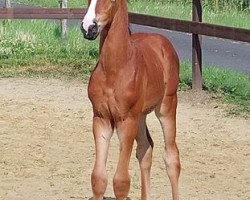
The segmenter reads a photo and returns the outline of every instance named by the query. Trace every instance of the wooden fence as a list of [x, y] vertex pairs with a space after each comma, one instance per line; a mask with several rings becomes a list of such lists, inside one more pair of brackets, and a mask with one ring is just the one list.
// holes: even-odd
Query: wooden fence
[[[188, 33], [192, 33], [192, 79], [192, 88], [198, 90], [202, 90], [202, 58], [201, 39], [200, 35], [204, 35], [208, 36], [221, 38], [245, 42], [250, 42], [250, 30], [238, 28], [222, 26], [212, 24], [202, 23], [202, 9], [201, 0], [193, 0], [193, 21], [179, 20], [145, 15], [141, 14], [129, 13], [129, 18], [131, 23], [148, 26], [165, 29], [182, 32]], [[83, 19], [84, 14], [86, 11], [86, 9], [76, 9], [64, 8], [60, 9], [54, 8], [0, 8], [0, 19], [67, 19]]]

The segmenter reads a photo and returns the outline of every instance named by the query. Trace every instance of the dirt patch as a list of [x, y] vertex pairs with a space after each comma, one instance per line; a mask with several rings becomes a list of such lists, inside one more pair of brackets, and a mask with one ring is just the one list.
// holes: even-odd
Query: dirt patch
[[[86, 94], [86, 85], [76, 82], [68, 82], [56, 80], [34, 79], [0, 79], [0, 200], [57, 200], [82, 199], [87, 200], [91, 198], [90, 176], [94, 159], [94, 150], [91, 126], [92, 110]], [[200, 200], [250, 200], [250, 123], [247, 119], [226, 117], [221, 103], [215, 101], [207, 94], [192, 94], [182, 91], [179, 95], [178, 118], [178, 142], [180, 150], [182, 163], [182, 171], [180, 181], [180, 189], [181, 199]], [[166, 200], [171, 198], [169, 182], [165, 170], [162, 157], [163, 139], [158, 121], [154, 115], [150, 115], [147, 120], [155, 145], [153, 157], [152, 176], [151, 180], [152, 186], [152, 199]], [[114, 198], [112, 187], [112, 177], [114, 173], [118, 157], [118, 141], [114, 134], [111, 144], [108, 163], [109, 183], [106, 194], [109, 200]], [[129, 197], [133, 200], [140, 199], [140, 174], [137, 161], [133, 153], [130, 168], [130, 173], [133, 178]]]

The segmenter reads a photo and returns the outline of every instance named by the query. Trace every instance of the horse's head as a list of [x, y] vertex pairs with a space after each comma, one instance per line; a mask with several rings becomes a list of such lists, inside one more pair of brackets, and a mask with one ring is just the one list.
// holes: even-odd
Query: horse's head
[[86, 15], [85, 15], [81, 25], [81, 30], [84, 35], [84, 38], [91, 40], [92, 40], [96, 39], [99, 34], [104, 27], [111, 23], [113, 18], [116, 11], [116, 1], [119, 1], [117, 0], [88, 0], [88, 9]]

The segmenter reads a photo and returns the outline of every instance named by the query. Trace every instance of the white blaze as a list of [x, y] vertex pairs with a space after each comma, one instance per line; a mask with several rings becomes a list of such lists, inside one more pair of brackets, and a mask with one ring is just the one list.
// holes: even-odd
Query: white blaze
[[87, 12], [82, 22], [83, 22], [83, 27], [87, 32], [89, 27], [89, 26], [95, 23], [93, 23], [93, 22], [96, 16], [95, 10], [97, 2], [97, 0], [92, 0], [89, 7]]

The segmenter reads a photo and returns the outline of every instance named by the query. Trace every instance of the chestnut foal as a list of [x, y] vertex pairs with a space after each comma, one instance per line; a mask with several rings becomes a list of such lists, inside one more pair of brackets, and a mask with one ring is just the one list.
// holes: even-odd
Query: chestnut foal
[[86, 39], [93, 40], [101, 33], [100, 59], [90, 79], [88, 87], [88, 94], [93, 106], [93, 131], [95, 142], [96, 155], [94, 168], [91, 177], [93, 196], [93, 200], [102, 200], [107, 186], [107, 177], [106, 164], [109, 146], [114, 129], [116, 129], [120, 144], [120, 152], [118, 164], [113, 181], [113, 188], [117, 200], [123, 200], [127, 198], [130, 187], [129, 165], [134, 139], [137, 143], [136, 156], [139, 162], [141, 173], [141, 199], [146, 200], [150, 199], [150, 173], [152, 158], [153, 142], [148, 130], [146, 123], [146, 115], [154, 110], [161, 124], [163, 131], [165, 144], [164, 159], [171, 184], [173, 200], [178, 200], [178, 180], [180, 172], [180, 163], [178, 149], [175, 141], [176, 135], [176, 122], [177, 90], [179, 78], [179, 62], [178, 57], [171, 43], [162, 36], [155, 34], [149, 34], [139, 33], [130, 35], [128, 28], [128, 14], [126, 0], [89, 0], [89, 7], [81, 25], [81, 29]]

